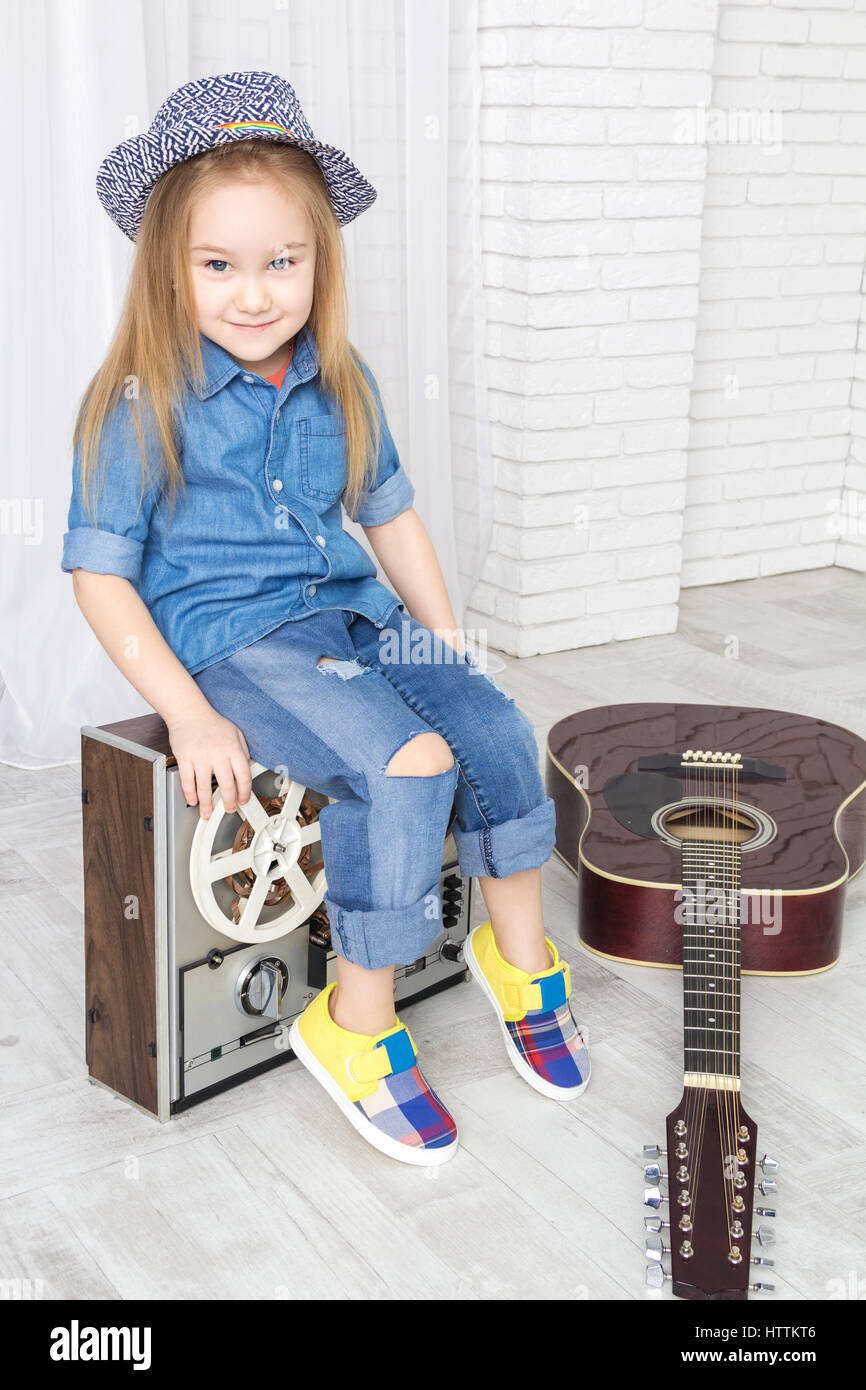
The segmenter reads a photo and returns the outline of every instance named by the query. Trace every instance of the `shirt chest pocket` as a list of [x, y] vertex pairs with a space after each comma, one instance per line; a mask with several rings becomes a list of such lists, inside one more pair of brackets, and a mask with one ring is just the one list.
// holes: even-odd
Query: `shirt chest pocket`
[[298, 419], [301, 488], [305, 495], [321, 502], [333, 503], [338, 499], [346, 483], [346, 437], [343, 421], [335, 415], [322, 415]]

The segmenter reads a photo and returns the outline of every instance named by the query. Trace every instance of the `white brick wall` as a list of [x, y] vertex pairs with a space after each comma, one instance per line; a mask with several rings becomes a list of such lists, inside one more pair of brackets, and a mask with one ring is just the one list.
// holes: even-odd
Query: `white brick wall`
[[484, 82], [483, 162], [490, 401], [497, 481], [491, 551], [467, 621], [486, 625], [491, 643], [520, 656], [672, 630], [676, 627], [687, 481], [690, 387], [699, 299], [705, 150], [673, 139], [676, 107], [709, 99], [715, 7], [675, 0], [542, 0], [521, 4], [482, 0], [479, 15]]
[[678, 588], [836, 563], [866, 569], [866, 327], [858, 341], [866, 238], [866, 0], [781, 0], [781, 4], [674, 0], [480, 0], [481, 52], [484, 66], [483, 163], [491, 412], [497, 469], [494, 541], [473, 602], [494, 643], [519, 656], [675, 629]]
[[[722, 112], [717, 138], [709, 138], [702, 248], [701, 299], [692, 386], [690, 442], [682, 581], [689, 585], [837, 564], [866, 568], [866, 511], [859, 536], [856, 516], [863, 500], [864, 417], [853, 410], [858, 336], [866, 239], [866, 83], [860, 81], [866, 18], [850, 1], [733, 5], [722, 0], [713, 63], [713, 109]], [[761, 113], [750, 131], [745, 123], [749, 112]]]

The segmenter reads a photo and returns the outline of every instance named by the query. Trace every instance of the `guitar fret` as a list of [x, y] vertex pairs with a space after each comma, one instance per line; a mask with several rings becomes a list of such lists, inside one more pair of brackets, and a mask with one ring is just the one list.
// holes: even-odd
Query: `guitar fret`
[[[723, 1059], [729, 1066], [733, 1066], [735, 1061], [739, 1060], [738, 1053], [730, 1050], [716, 1048], [712, 1047], [704, 1048], [692, 1045], [686, 1047], [685, 1052], [687, 1061], [690, 1053], [694, 1057], [700, 1056], [713, 1058], [717, 1062]], [[688, 1071], [699, 1068], [687, 1067]]]
[[740, 1050], [736, 1048], [729, 1048], [714, 1046], [705, 1048], [693, 1043], [687, 1045], [685, 1050], [695, 1052], [706, 1052], [721, 1056], [737, 1056]]
[[[709, 992], [705, 989], [686, 989], [682, 992], [686, 994], [699, 994], [706, 997]], [[733, 991], [725, 991], [723, 990], [719, 992], [719, 998], [733, 998]]]

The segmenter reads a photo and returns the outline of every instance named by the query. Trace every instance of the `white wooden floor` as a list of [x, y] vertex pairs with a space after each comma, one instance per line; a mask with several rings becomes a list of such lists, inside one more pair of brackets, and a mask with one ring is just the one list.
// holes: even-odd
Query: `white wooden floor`
[[[293, 1062], [160, 1125], [87, 1080], [83, 1048], [83, 978], [79, 765], [37, 773], [0, 768], [0, 1277], [41, 1282], [44, 1299], [525, 1298], [645, 1299], [644, 1281], [641, 1144], [662, 1139], [664, 1117], [681, 1095], [681, 977], [678, 972], [605, 963], [578, 946], [575, 925], [576, 879], [555, 857], [544, 869], [546, 927], [571, 965], [577, 1014], [588, 1030], [594, 1073], [585, 1095], [563, 1107], [531, 1091], [509, 1064], [496, 1020], [474, 981], [405, 1009], [426, 1074], [457, 1119], [462, 1149], [443, 1167], [424, 1171], [396, 1163], [367, 1146], [300, 1063]], [[777, 1298], [828, 1300], [866, 1278], [865, 871], [850, 884], [843, 960], [826, 974], [800, 979], [743, 979], [743, 1099], [759, 1128], [759, 1141], [782, 1162], [775, 1246]], [[578, 709], [636, 698], [780, 707], [833, 720], [866, 737], [863, 641], [866, 581], [851, 571], [831, 569], [684, 591], [679, 633], [508, 663], [498, 680], [534, 720], [541, 756], [550, 724]], [[739, 636], [739, 659], [723, 655], [729, 634]], [[486, 917], [479, 893], [475, 921]]]

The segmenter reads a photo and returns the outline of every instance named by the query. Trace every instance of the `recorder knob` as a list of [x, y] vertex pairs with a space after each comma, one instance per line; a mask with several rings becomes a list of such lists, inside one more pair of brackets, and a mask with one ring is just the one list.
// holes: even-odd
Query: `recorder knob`
[[246, 1015], [279, 1020], [282, 1003], [290, 979], [286, 963], [276, 956], [262, 958], [245, 966], [239, 975], [235, 988], [235, 997], [238, 1008]]

